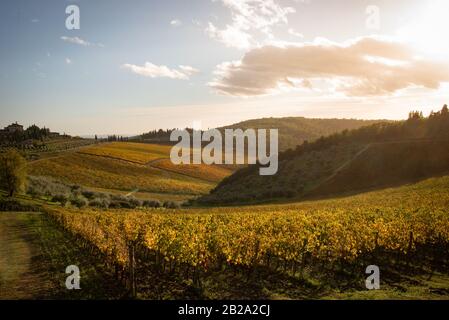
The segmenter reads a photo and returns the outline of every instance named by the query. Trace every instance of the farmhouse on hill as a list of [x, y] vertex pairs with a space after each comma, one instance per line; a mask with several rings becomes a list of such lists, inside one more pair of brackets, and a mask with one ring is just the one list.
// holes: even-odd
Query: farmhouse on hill
[[8, 136], [17, 132], [22, 133], [24, 132], [23, 126], [19, 124], [17, 122], [8, 126], [3, 129], [0, 129], [0, 139], [3, 138], [7, 138]]
[[5, 127], [3, 131], [7, 133], [23, 132], [24, 131], [23, 126], [16, 122], [12, 124], [6, 127]]

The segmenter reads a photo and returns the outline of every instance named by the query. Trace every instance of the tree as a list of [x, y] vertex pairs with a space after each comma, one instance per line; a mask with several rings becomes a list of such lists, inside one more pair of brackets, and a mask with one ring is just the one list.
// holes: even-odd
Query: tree
[[40, 139], [41, 135], [40, 133], [41, 129], [37, 126], [33, 124], [32, 126], [28, 127], [25, 131], [25, 133], [28, 139]]
[[449, 114], [448, 106], [445, 104], [442, 109], [441, 112], [444, 116], [445, 115]]
[[18, 151], [14, 149], [10, 149], [5, 152], [0, 154], [0, 188], [5, 189], [8, 193], [9, 197], [15, 196], [14, 194], [23, 190], [25, 186], [26, 180], [26, 160], [22, 157]]

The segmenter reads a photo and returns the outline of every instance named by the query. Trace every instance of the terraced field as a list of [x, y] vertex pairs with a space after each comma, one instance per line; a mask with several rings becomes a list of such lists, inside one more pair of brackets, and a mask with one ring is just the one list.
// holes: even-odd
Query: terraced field
[[169, 159], [170, 147], [162, 145], [119, 142], [113, 142], [84, 148], [55, 157], [32, 162], [29, 165], [29, 174], [35, 176], [48, 176], [69, 184], [76, 184], [95, 189], [105, 189], [109, 191], [130, 192], [138, 192], [141, 196], [149, 194], [161, 199], [173, 197], [179, 200], [206, 193], [215, 186], [218, 181], [232, 173], [232, 169], [223, 167], [195, 165], [173, 166]]
[[98, 145], [84, 149], [79, 153], [120, 160], [124, 160], [129, 162], [133, 162], [144, 165], [151, 161], [167, 158], [170, 153], [170, 146], [151, 144], [133, 143], [113, 142], [113, 143]]
[[168, 159], [161, 159], [152, 163], [152, 166], [163, 170], [177, 173], [197, 178], [208, 181], [214, 182], [218, 182], [233, 173], [234, 169], [230, 167], [217, 165], [175, 165]]

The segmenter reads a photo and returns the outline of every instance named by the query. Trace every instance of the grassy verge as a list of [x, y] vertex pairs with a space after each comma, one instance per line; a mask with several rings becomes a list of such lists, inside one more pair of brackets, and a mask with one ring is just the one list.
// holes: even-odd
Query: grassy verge
[[[119, 299], [125, 297], [126, 293], [122, 286], [113, 280], [111, 276], [103, 265], [101, 260], [92, 255], [88, 254], [67, 234], [45, 214], [32, 213], [0, 212], [3, 216], [0, 222], [4, 230], [13, 227], [18, 238], [8, 238], [5, 247], [10, 244], [11, 253], [3, 247], [5, 256], [14, 257], [15, 243], [19, 242], [23, 244], [24, 249], [20, 254], [21, 260], [19, 261], [6, 260], [2, 268], [17, 276], [12, 279], [4, 279], [5, 285], [11, 286], [9, 298], [44, 299]], [[66, 267], [73, 264], [80, 268], [81, 278], [81, 290], [68, 290], [65, 285], [66, 278], [70, 275], [65, 273]], [[27, 262], [20, 265], [20, 261]], [[19, 271], [14, 274], [14, 270]]]
[[142, 263], [137, 271], [138, 297], [144, 299], [215, 299], [245, 300], [249, 299], [278, 300], [368, 300], [372, 299], [391, 300], [449, 300], [449, 273], [439, 271], [431, 271], [428, 266], [406, 265], [393, 263], [381, 266], [380, 290], [368, 290], [365, 286], [365, 267], [358, 265], [343, 269], [327, 270], [318, 265], [308, 268], [301, 273], [292, 274], [265, 268], [256, 268], [252, 270], [227, 268], [201, 275], [201, 288], [193, 287], [192, 281], [184, 278], [182, 274], [173, 274], [163, 273], [153, 265]]
[[[39, 245], [41, 253], [40, 261], [48, 271], [49, 276], [54, 284], [55, 292], [48, 298], [57, 299], [117, 299], [125, 296], [125, 292], [122, 286], [116, 282], [112, 276], [105, 267], [100, 259], [96, 259], [93, 255], [86, 254], [83, 248], [77, 243], [57, 225], [44, 214], [39, 216], [33, 215], [23, 216], [24, 222], [33, 228], [39, 241]], [[80, 268], [81, 276], [81, 290], [67, 290], [65, 284], [66, 279], [65, 268], [70, 265], [75, 265]]]

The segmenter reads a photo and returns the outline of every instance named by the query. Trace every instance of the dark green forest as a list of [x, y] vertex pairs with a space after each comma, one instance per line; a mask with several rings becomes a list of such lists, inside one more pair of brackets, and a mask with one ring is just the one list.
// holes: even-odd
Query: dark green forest
[[209, 194], [197, 200], [201, 204], [239, 204], [265, 202], [277, 199], [293, 199], [334, 195], [351, 192], [362, 192], [370, 189], [401, 184], [444, 173], [449, 172], [449, 111], [446, 104], [439, 112], [431, 112], [427, 118], [419, 111], [410, 112], [408, 119], [403, 121], [376, 123], [352, 130], [347, 130], [319, 138], [312, 142], [305, 141], [293, 149], [289, 149], [279, 154], [279, 172], [273, 176], [259, 176], [259, 165], [248, 166], [226, 178]]

